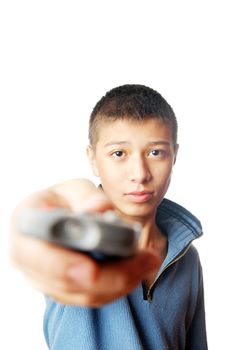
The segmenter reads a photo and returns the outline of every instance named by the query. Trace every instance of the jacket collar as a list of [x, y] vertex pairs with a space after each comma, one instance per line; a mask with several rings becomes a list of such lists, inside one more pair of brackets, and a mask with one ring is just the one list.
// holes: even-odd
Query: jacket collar
[[167, 236], [168, 244], [168, 252], [165, 260], [160, 270], [163, 269], [174, 260], [176, 259], [185, 252], [191, 244], [193, 240], [200, 237], [203, 233], [201, 224], [199, 220], [192, 214], [187, 210], [178, 204], [167, 199], [163, 199], [157, 210], [156, 221], [158, 225], [161, 229], [163, 233]]

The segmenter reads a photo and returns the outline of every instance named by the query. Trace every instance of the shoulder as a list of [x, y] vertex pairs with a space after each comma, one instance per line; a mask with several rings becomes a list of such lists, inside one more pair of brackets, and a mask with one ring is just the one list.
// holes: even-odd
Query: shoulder
[[192, 279], [196, 279], [200, 280], [202, 277], [202, 268], [200, 260], [199, 254], [196, 248], [192, 243], [189, 249], [183, 258], [181, 262], [183, 263], [185, 269], [186, 268], [190, 272]]
[[199, 262], [200, 260], [198, 251], [196, 247], [192, 244], [191, 245], [188, 251], [188, 256], [195, 261]]

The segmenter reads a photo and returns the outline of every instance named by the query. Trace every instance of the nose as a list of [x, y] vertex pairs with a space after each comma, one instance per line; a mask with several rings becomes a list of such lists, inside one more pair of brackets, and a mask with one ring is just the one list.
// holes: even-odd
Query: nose
[[142, 157], [138, 156], [132, 159], [131, 164], [129, 164], [129, 177], [131, 182], [140, 183], [138, 184], [148, 182], [151, 178], [151, 173], [148, 165], [146, 160]]

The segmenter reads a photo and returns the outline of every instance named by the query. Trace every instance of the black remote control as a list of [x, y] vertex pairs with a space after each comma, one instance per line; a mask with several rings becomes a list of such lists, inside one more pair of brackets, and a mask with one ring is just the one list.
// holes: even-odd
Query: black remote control
[[137, 249], [138, 240], [141, 230], [141, 225], [137, 223], [127, 223], [118, 218], [113, 211], [108, 211], [102, 214], [90, 213], [75, 214], [65, 209], [59, 208], [53, 209], [32, 209], [24, 211], [18, 216], [17, 225], [17, 229], [21, 232], [73, 250], [84, 252], [90, 255], [94, 258], [101, 261], [125, 258], [134, 255]]

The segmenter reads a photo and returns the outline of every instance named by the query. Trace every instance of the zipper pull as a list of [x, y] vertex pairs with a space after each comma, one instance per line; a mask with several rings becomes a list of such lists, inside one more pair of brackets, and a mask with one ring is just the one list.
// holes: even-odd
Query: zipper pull
[[147, 291], [147, 300], [148, 302], [152, 302], [151, 288], [150, 290], [150, 287]]

